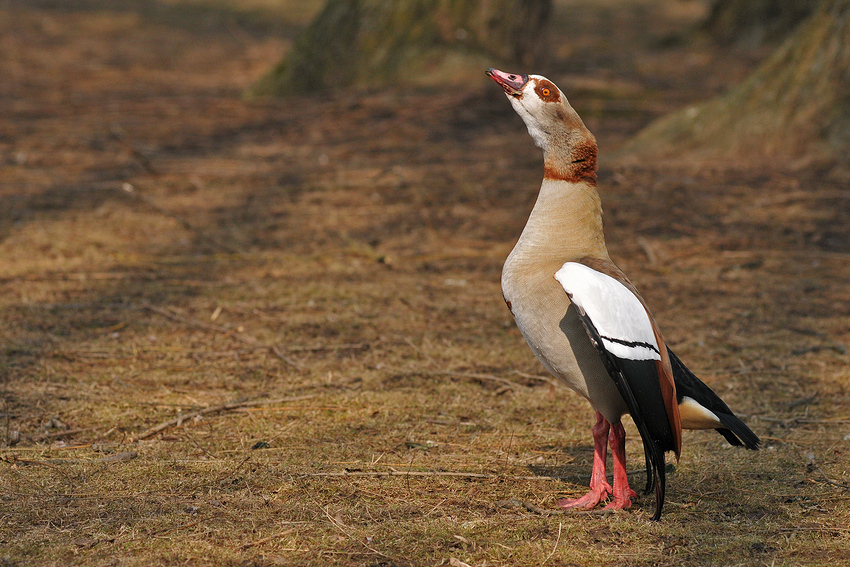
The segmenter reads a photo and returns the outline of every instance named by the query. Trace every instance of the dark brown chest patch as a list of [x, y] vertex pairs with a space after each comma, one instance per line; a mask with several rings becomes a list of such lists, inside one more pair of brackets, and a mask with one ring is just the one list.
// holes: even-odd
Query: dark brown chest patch
[[547, 160], [544, 164], [544, 177], [548, 179], [561, 180], [569, 182], [577, 182], [584, 181], [596, 185], [597, 172], [597, 145], [592, 139], [571, 146], [567, 159], [555, 160]]

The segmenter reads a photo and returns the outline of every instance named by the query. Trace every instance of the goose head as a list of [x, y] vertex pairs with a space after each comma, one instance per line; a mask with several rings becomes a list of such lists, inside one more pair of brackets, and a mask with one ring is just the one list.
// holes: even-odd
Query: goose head
[[545, 177], [570, 181], [576, 181], [584, 179], [595, 180], [597, 147], [595, 139], [559, 88], [547, 78], [539, 75], [513, 74], [490, 68], [486, 72], [504, 91], [513, 108], [526, 124], [529, 133], [544, 153]]

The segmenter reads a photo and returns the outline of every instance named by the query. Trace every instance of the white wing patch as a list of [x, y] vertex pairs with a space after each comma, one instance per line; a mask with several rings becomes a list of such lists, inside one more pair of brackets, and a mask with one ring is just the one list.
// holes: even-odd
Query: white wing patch
[[603, 345], [611, 354], [621, 358], [635, 360], [660, 360], [659, 349], [648, 313], [638, 298], [627, 288], [615, 279], [582, 264], [567, 261], [556, 274], [556, 278], [577, 308], [588, 316], [602, 339]]

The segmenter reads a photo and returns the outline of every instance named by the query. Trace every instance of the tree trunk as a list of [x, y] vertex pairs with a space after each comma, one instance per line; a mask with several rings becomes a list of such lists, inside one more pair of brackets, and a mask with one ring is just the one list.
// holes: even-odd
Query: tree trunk
[[778, 164], [823, 159], [835, 159], [847, 162], [850, 154], [850, 0], [822, 0], [817, 9], [752, 75], [725, 95], [705, 103], [690, 107], [662, 118], [649, 126], [628, 143], [624, 151], [639, 156], [671, 157], [675, 156], [698, 160], [755, 161], [769, 160]]
[[724, 43], [741, 43], [754, 45], [781, 40], [804, 20], [814, 12], [820, 0], [716, 0], [706, 21], [702, 27], [714, 38]]
[[543, 37], [546, 22], [551, 11], [551, 0], [328, 0], [323, 10], [296, 41], [292, 49], [282, 61], [255, 85], [250, 94], [280, 96], [355, 86], [370, 87], [390, 85], [457, 85], [469, 80], [468, 72], [478, 73], [495, 64], [530, 64], [539, 61], [547, 44]]

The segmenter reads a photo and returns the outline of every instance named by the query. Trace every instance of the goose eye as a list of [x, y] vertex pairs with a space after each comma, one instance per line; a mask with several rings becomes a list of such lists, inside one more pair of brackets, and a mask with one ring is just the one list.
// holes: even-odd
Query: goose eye
[[558, 89], [551, 82], [544, 80], [540, 80], [535, 87], [535, 91], [537, 95], [543, 102], [550, 103], [555, 103], [559, 101], [560, 97]]

